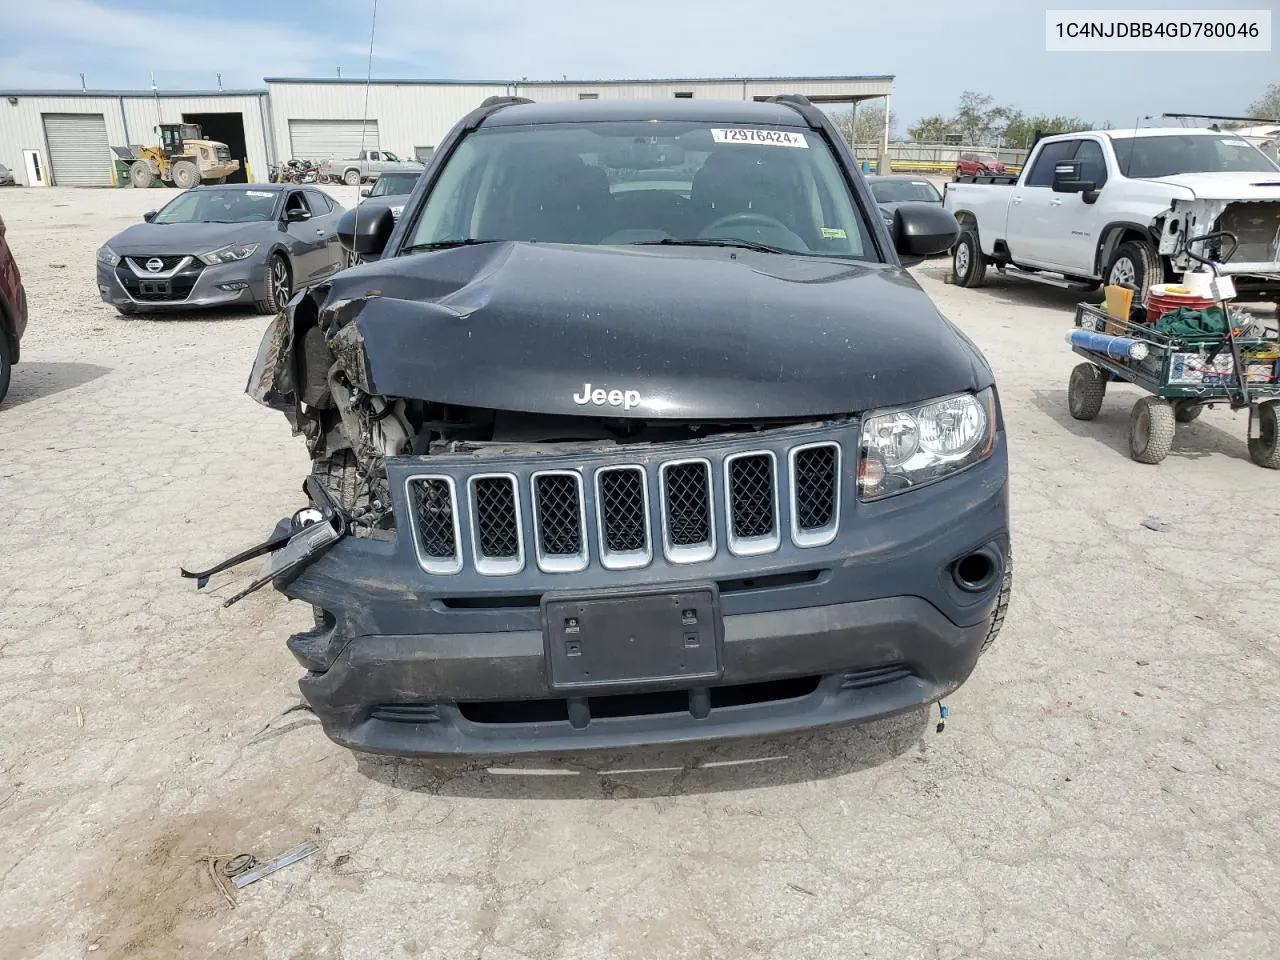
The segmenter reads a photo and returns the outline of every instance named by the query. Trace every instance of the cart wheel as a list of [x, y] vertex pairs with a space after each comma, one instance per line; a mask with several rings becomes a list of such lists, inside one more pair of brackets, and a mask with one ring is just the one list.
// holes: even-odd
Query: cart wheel
[[1167, 401], [1150, 395], [1137, 401], [1131, 411], [1129, 440], [1131, 457], [1137, 462], [1149, 464], [1158, 464], [1166, 457], [1171, 447], [1175, 430], [1175, 421], [1173, 409]]
[[1069, 412], [1074, 419], [1087, 421], [1095, 419], [1103, 404], [1107, 383], [1107, 373], [1095, 365], [1087, 362], [1079, 364], [1072, 370], [1069, 381], [1068, 398]]
[[1255, 464], [1270, 469], [1280, 469], [1280, 400], [1268, 400], [1259, 405], [1257, 413], [1259, 420], [1259, 437], [1247, 440], [1250, 457]]
[[1204, 405], [1189, 401], [1178, 401], [1174, 407], [1174, 415], [1176, 422], [1184, 424], [1193, 422], [1200, 416], [1204, 409]]

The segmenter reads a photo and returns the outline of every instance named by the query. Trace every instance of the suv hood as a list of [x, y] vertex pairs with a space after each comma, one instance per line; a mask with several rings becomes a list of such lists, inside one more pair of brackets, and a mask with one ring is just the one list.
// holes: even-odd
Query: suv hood
[[1159, 178], [1150, 178], [1148, 182], [1167, 184], [1184, 188], [1190, 191], [1195, 199], [1240, 200], [1280, 200], [1280, 170], [1273, 173], [1263, 172], [1243, 172], [1182, 174]]
[[352, 318], [331, 341], [339, 358], [359, 357], [366, 389], [373, 393], [461, 405], [550, 414], [695, 420], [827, 416], [907, 403], [991, 384], [991, 374], [977, 350], [944, 319], [909, 274], [896, 266], [776, 255], [732, 248], [576, 246], [517, 242], [499, 242], [377, 261], [344, 272], [332, 280], [321, 308]]

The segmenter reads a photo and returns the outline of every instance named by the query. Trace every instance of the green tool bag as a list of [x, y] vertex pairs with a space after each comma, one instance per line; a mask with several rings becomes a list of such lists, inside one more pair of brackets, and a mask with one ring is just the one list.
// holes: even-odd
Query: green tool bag
[[1168, 336], [1182, 338], [1199, 338], [1224, 337], [1229, 331], [1229, 321], [1224, 311], [1218, 305], [1202, 309], [1180, 307], [1162, 316], [1156, 321], [1155, 328], [1157, 332]]

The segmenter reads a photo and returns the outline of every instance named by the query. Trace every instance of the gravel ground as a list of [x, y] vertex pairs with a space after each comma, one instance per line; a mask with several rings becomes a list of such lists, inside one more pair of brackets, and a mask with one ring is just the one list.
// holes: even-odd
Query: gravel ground
[[[1275, 957], [1280, 924], [1274, 891], [1280, 884], [1280, 756], [1264, 725], [1280, 697], [1280, 661], [1269, 603], [1280, 591], [1277, 476], [1247, 461], [1244, 417], [1218, 410], [1181, 429], [1171, 457], [1157, 469], [1132, 463], [1123, 448], [1132, 388], [1114, 388], [1098, 421], [1079, 425], [1066, 416], [1065, 386], [1074, 358], [1062, 342], [1073, 296], [1048, 288], [1000, 283], [973, 292], [943, 285], [943, 260], [915, 268], [928, 293], [984, 348], [1000, 379], [1012, 450], [1012, 509], [1020, 576], [1005, 634], [950, 703], [945, 733], [923, 712], [863, 728], [760, 742], [492, 767], [363, 760], [330, 744], [305, 712], [267, 723], [297, 701], [297, 668], [282, 641], [311, 615], [268, 590], [222, 610], [241, 576], [198, 594], [176, 569], [219, 559], [258, 540], [299, 503], [306, 454], [282, 418], [242, 394], [266, 319], [249, 314], [126, 320], [96, 300], [94, 249], [164, 195], [51, 189], [0, 192], [0, 206], [30, 294], [32, 322], [0, 421], [0, 500], [8, 514], [0, 558], [0, 935], [5, 958], [320, 958], [851, 957], [918, 958]], [[264, 859], [311, 838], [322, 852], [240, 892], [234, 909], [215, 888], [201, 858], [250, 852]], [[1170, 524], [1162, 533], [1142, 526], [1152, 516]]]

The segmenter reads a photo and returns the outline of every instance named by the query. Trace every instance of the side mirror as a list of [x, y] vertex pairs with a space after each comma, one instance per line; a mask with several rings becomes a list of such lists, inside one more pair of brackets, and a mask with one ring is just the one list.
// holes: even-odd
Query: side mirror
[[1055, 164], [1052, 186], [1053, 193], [1089, 193], [1095, 190], [1095, 182], [1082, 180], [1082, 164], [1078, 161], [1066, 161]]
[[367, 187], [360, 190], [360, 196], [363, 198], [367, 198], [371, 196], [371, 192], [372, 188]]
[[354, 252], [366, 258], [376, 258], [380, 257], [396, 225], [396, 218], [389, 207], [384, 207], [376, 212], [362, 211], [358, 207], [345, 212], [340, 219], [337, 228], [337, 233], [342, 246], [347, 250]]
[[308, 221], [312, 216], [308, 210], [295, 208], [287, 211], [285, 216], [286, 222], [292, 223]]
[[148, 223], [153, 222], [157, 215], [158, 211], [152, 210], [143, 214], [143, 220]]
[[960, 227], [954, 215], [936, 204], [920, 202], [907, 202], [899, 205], [894, 212], [891, 232], [896, 250], [905, 267], [919, 262], [926, 257], [943, 253], [950, 249], [959, 238]]

